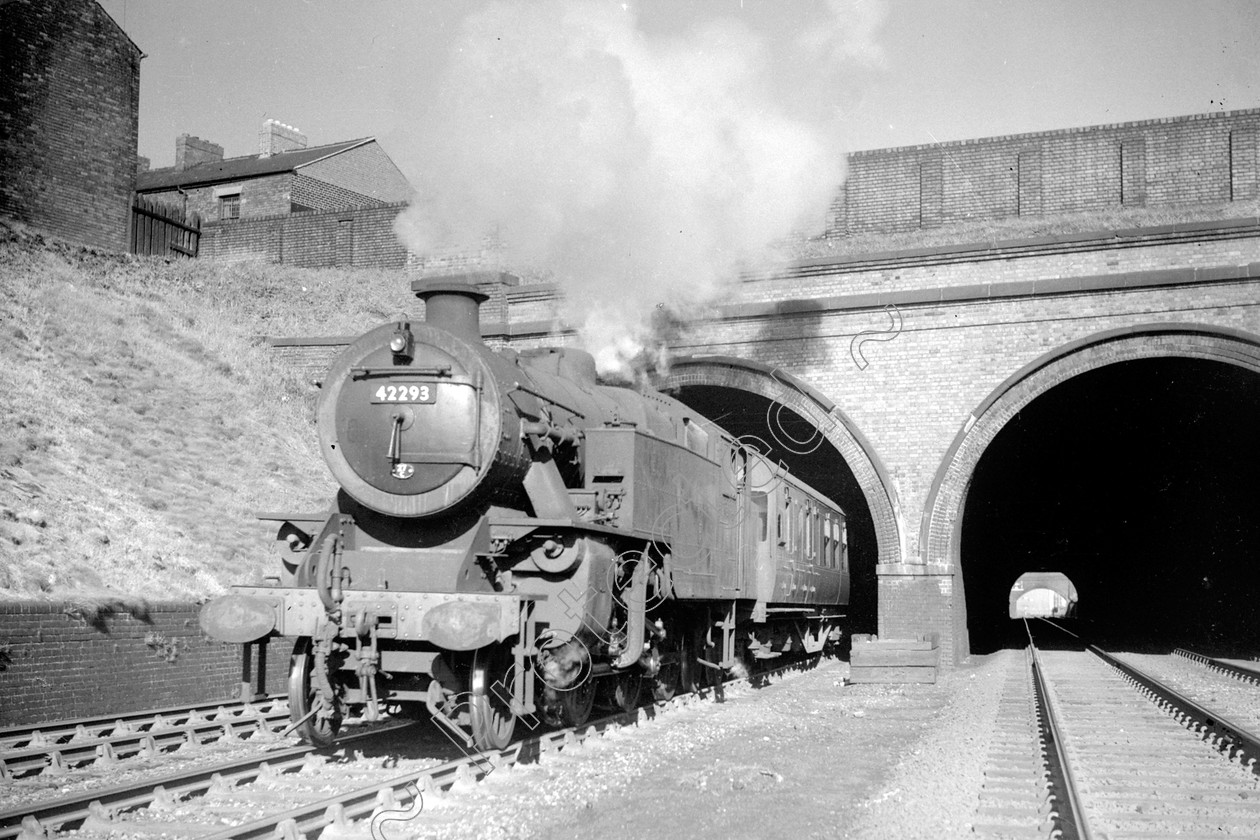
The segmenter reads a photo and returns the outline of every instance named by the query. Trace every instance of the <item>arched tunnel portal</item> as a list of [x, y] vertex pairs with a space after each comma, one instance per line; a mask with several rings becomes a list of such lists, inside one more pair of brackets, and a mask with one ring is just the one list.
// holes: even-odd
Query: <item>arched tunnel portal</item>
[[[1011, 585], [1024, 573], [1054, 570], [1067, 574], [1077, 587], [1079, 627], [1096, 643], [1168, 647], [1196, 645], [1223, 652], [1260, 650], [1260, 355], [1260, 342], [1249, 336], [1161, 326], [1102, 336], [1061, 351], [1054, 360], [999, 390], [955, 447], [951, 464], [965, 480], [942, 480], [934, 500], [929, 551], [961, 568], [971, 653], [984, 653], [1019, 641], [1022, 628], [1008, 616]], [[952, 526], [947, 529], [949, 504], [955, 505]]]
[[1074, 614], [1078, 596], [1075, 586], [1067, 576], [1060, 572], [1037, 571], [1023, 573], [1013, 585], [1008, 598], [1009, 615], [1013, 618], [1028, 615], [1038, 616]]
[[901, 561], [902, 530], [895, 496], [883, 468], [860, 433], [833, 403], [801, 381], [779, 370], [743, 359], [705, 356], [674, 360], [665, 389], [736, 437], [742, 439], [835, 502], [846, 512], [850, 551], [851, 597], [848, 611], [851, 632], [875, 632], [877, 615], [876, 563]]

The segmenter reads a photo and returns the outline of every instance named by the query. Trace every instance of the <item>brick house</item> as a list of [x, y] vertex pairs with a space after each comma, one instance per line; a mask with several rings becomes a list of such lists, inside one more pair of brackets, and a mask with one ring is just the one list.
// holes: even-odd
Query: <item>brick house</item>
[[135, 187], [138, 194], [199, 213], [204, 222], [227, 222], [289, 215], [295, 213], [377, 207], [404, 202], [411, 194], [410, 184], [373, 137], [308, 148], [306, 135], [275, 120], [267, 120], [260, 129], [258, 154], [224, 159], [221, 145], [184, 134], [176, 140], [176, 165], [139, 173]]
[[60, 237], [88, 245], [126, 251], [136, 168], [141, 50], [95, 0], [13, 0], [0, 4], [0, 148], [0, 214]]

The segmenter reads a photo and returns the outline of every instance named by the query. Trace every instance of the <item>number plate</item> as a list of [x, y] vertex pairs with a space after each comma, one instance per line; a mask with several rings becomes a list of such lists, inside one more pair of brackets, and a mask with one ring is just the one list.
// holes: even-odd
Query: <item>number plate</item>
[[371, 403], [378, 404], [412, 403], [431, 404], [436, 402], [436, 386], [432, 383], [399, 382], [379, 386], [376, 390], [371, 393]]

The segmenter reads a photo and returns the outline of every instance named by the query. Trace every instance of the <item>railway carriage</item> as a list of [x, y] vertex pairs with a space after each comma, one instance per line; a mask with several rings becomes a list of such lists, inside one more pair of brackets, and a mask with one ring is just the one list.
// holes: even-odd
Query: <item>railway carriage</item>
[[202, 626], [213, 636], [240, 643], [270, 634], [297, 637], [289, 684], [292, 715], [307, 741], [328, 743], [352, 709], [374, 717], [387, 706], [427, 714], [477, 749], [507, 745], [520, 722], [582, 723], [596, 701], [629, 709], [646, 690], [661, 698], [753, 660], [819, 650], [837, 632], [850, 587], [844, 511], [682, 403], [656, 391], [600, 384], [590, 355], [570, 348], [495, 352], [480, 340], [478, 283], [498, 276], [466, 275], [416, 281], [411, 287], [427, 306], [423, 323], [404, 318], [369, 331], [350, 345], [328, 371], [316, 411], [321, 450], [341, 489], [326, 514], [275, 516], [289, 551], [275, 586], [240, 586], [203, 609]]

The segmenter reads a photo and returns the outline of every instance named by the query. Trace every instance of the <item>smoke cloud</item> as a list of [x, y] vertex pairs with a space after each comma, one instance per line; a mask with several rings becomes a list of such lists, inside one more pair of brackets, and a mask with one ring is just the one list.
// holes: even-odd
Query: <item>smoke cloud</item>
[[551, 2], [494, 3], [466, 16], [441, 81], [440, 95], [422, 124], [415, 156], [423, 171], [410, 172], [418, 194], [396, 229], [407, 246], [418, 254], [481, 249], [488, 235], [499, 243], [508, 269], [532, 268], [550, 274], [564, 291], [563, 320], [576, 327], [606, 375], [652, 345], [653, 316], [687, 317], [717, 298], [741, 269], [768, 267], [776, 246], [793, 233], [819, 232], [843, 175], [843, 150], [835, 90], [844, 68], [880, 60], [873, 37], [882, 13], [871, 3], [774, 4], [788, 16], [809, 8], [812, 18], [783, 24], [771, 38], [741, 18], [694, 20], [667, 36], [646, 33], [633, 8], [619, 3]]

